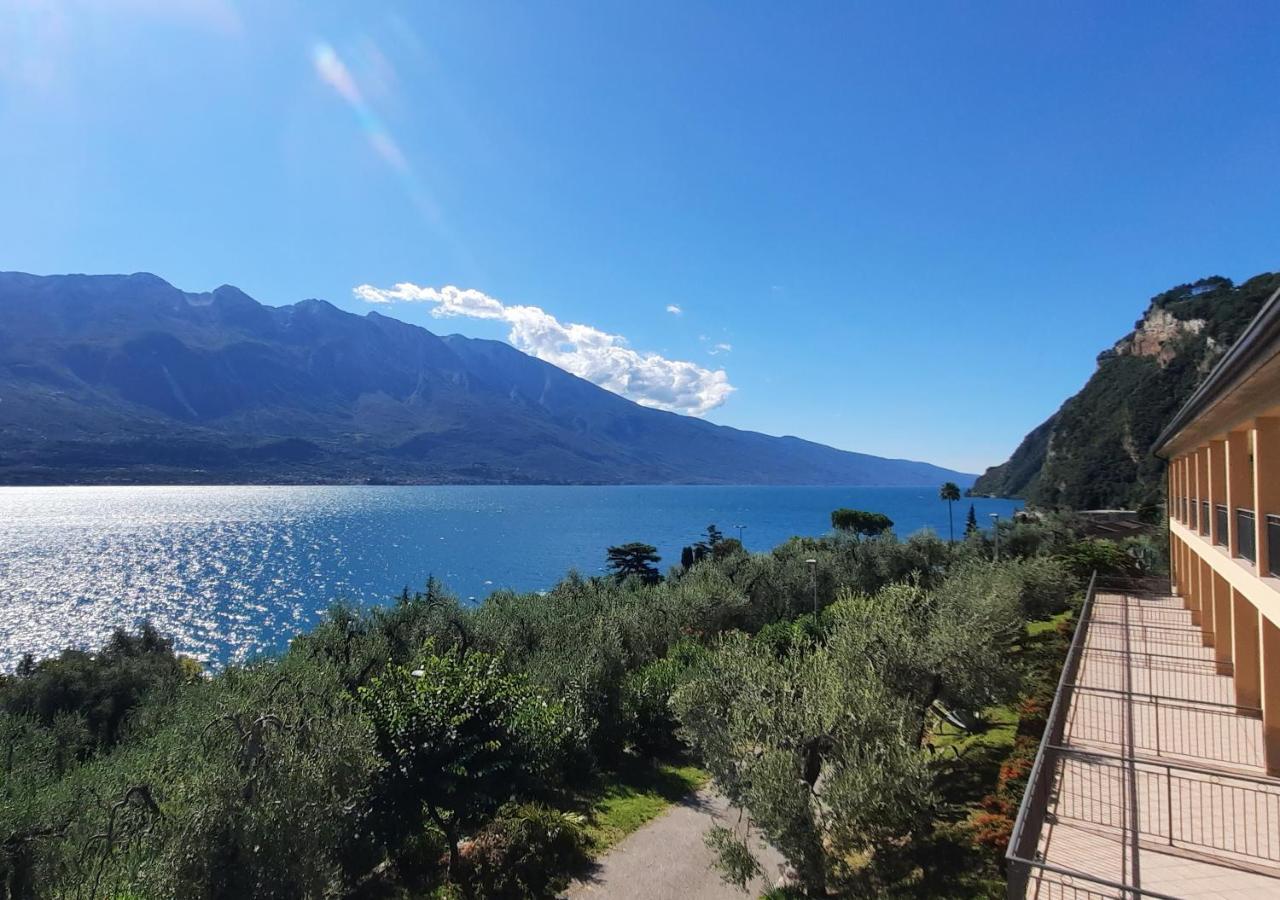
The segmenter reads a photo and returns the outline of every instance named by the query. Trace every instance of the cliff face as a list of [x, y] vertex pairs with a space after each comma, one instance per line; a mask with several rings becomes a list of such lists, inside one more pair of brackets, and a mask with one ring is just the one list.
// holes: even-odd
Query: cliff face
[[1180, 321], [1168, 308], [1152, 306], [1130, 334], [1118, 341], [1111, 352], [1118, 356], [1128, 355], [1153, 358], [1161, 368], [1165, 368], [1177, 357], [1179, 346], [1185, 337], [1199, 335], [1204, 329], [1207, 320], [1197, 318]]
[[1099, 355], [1097, 368], [1081, 391], [1067, 400], [1056, 413], [1029, 433], [1006, 463], [990, 469], [974, 483], [973, 493], [1019, 497], [1036, 506], [1079, 509], [1121, 507], [1153, 509], [1163, 498], [1163, 463], [1149, 452], [1153, 441], [1280, 283], [1280, 275], [1266, 273], [1238, 285], [1218, 276], [1178, 287], [1154, 297], [1133, 331]]

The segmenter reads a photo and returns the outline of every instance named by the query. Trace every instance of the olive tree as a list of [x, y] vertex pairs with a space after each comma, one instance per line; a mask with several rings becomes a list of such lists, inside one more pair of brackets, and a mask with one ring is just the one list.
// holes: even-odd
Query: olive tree
[[[1009, 695], [1016, 685], [1007, 654], [1021, 621], [1017, 568], [966, 567], [931, 591], [909, 584], [896, 584], [873, 595], [846, 594], [832, 606], [826, 637], [778, 642], [730, 635], [721, 639], [671, 698], [685, 740], [697, 751], [729, 799], [748, 810], [763, 833], [792, 864], [807, 892], [818, 896], [852, 876], [849, 859], [892, 846], [925, 822], [935, 802], [934, 767], [924, 739], [935, 703], [973, 711]], [[750, 871], [742, 857], [749, 849], [718, 834], [714, 839], [727, 867], [741, 875]]]

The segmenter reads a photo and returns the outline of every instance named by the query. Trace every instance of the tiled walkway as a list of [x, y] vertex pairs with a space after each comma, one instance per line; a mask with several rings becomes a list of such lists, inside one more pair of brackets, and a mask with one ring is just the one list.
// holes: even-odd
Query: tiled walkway
[[[1025, 895], [1042, 900], [1156, 896], [1187, 898], [1280, 898], [1280, 779], [1267, 778], [1262, 767], [1261, 723], [1256, 711], [1234, 707], [1232, 679], [1215, 657], [1177, 598], [1097, 593], [1060, 750], [1051, 754], [1055, 777], [1038, 851], [1045, 864], [1096, 877], [1100, 882], [1042, 870], [1034, 873]], [[1115, 884], [1141, 889], [1125, 895]]]

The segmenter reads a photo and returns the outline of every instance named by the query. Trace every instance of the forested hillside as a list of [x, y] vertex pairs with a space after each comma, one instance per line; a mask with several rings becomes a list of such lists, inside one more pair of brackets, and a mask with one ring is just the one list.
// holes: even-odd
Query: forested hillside
[[1030, 432], [1005, 464], [990, 469], [974, 483], [974, 494], [1020, 497], [1037, 506], [1081, 509], [1126, 507], [1152, 509], [1163, 497], [1163, 463], [1150, 452], [1155, 438], [1280, 284], [1280, 275], [1265, 272], [1237, 286], [1229, 278], [1213, 277], [1176, 287], [1153, 298], [1132, 332], [1098, 356], [1098, 367], [1081, 391], [1067, 400], [1055, 414]]

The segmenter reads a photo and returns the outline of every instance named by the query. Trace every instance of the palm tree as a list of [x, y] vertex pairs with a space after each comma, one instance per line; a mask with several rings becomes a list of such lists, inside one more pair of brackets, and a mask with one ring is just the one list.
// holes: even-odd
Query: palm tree
[[952, 508], [952, 504], [961, 499], [961, 493], [958, 485], [953, 482], [948, 481], [942, 485], [939, 491], [939, 498], [948, 503], [949, 525], [949, 538], [951, 543], [954, 544], [954, 526]]

